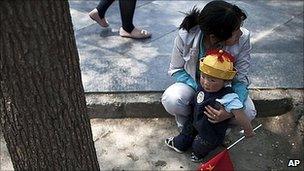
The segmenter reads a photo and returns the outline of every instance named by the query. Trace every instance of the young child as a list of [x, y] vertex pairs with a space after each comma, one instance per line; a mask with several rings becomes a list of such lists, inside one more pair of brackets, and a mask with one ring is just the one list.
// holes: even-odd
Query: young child
[[254, 134], [250, 121], [244, 113], [242, 109], [243, 105], [236, 93], [234, 93], [230, 85], [230, 81], [234, 78], [236, 72], [233, 66], [234, 57], [225, 51], [216, 49], [208, 51], [205, 58], [199, 62], [200, 78], [200, 84], [194, 100], [194, 109], [193, 116], [185, 122], [179, 135], [175, 137], [167, 138], [165, 142], [169, 147], [180, 153], [187, 150], [192, 146], [193, 152], [190, 159], [195, 162], [199, 162], [211, 151], [215, 149], [218, 145], [222, 144], [225, 137], [225, 133], [229, 123], [230, 118], [218, 123], [212, 123], [209, 118], [205, 115], [206, 111], [205, 107], [208, 105], [218, 109], [220, 105], [224, 106], [226, 111], [233, 114], [238, 124], [243, 127], [246, 137], [252, 137]]

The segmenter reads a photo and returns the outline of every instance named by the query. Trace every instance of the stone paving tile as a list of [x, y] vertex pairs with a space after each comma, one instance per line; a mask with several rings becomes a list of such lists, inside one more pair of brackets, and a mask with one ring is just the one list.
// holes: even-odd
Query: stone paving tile
[[[194, 170], [198, 167], [198, 163], [194, 163], [190, 161], [191, 149], [181, 155], [165, 145], [164, 140], [168, 137], [173, 136], [178, 134], [174, 118], [169, 118], [147, 118], [103, 119], [90, 119], [91, 123], [93, 138], [95, 144], [96, 152], [101, 170]], [[235, 170], [299, 170], [299, 167], [295, 168], [287, 168], [288, 159], [299, 159], [303, 158], [303, 139], [297, 132], [294, 113], [287, 113], [281, 116], [254, 119], [253, 124], [254, 128], [262, 122], [262, 127], [256, 131], [256, 136], [249, 139], [245, 139], [229, 150], [229, 153]], [[0, 144], [1, 148], [0, 159], [1, 161], [0, 170], [12, 170], [13, 168], [5, 142], [1, 132], [0, 134]], [[239, 131], [241, 129], [237, 127], [230, 132], [225, 141], [226, 145], [230, 145], [242, 136]], [[204, 158], [204, 162], [207, 161], [223, 149], [223, 147], [219, 147]]]
[[[80, 57], [83, 80], [85, 91], [89, 92], [110, 91], [149, 91], [154, 90], [162, 91], [174, 81], [167, 74], [167, 70], [173, 45], [173, 40], [177, 33], [177, 28], [185, 15], [180, 12], [188, 12], [195, 4], [201, 9], [208, 1], [153, 1], [139, 0], [135, 11], [134, 22], [136, 26], [140, 26], [154, 33], [151, 39], [143, 40], [134, 40], [122, 38], [118, 36], [118, 30], [121, 24], [118, 2], [116, 2], [110, 7], [106, 15], [110, 22], [111, 26], [107, 29], [102, 29], [88, 17], [87, 13], [97, 5], [99, 1], [70, 1], [71, 12], [74, 26], [77, 45]], [[238, 5], [247, 12], [248, 18], [244, 24], [252, 33], [251, 41], [253, 46], [252, 53], [252, 65], [250, 75], [252, 79], [251, 88], [267, 87], [271, 88], [275, 87], [280, 88], [303, 88], [303, 54], [303, 12], [303, 1], [254, 1], [244, 0], [242, 1], [229, 1]]]
[[[249, 87], [256, 88], [275, 88], [279, 87], [284, 88], [291, 88], [289, 87], [298, 88], [303, 88], [304, 82], [303, 80], [304, 76], [303, 67], [304, 69], [303, 60], [303, 53], [278, 53], [280, 54], [274, 53], [256, 53], [252, 55], [253, 67], [251, 68], [250, 77], [252, 83]], [[261, 68], [255, 70], [253, 68]]]

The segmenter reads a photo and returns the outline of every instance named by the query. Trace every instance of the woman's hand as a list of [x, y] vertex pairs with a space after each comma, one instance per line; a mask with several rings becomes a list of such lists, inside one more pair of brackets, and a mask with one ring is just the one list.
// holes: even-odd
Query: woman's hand
[[232, 117], [233, 116], [232, 114], [227, 112], [222, 105], [219, 110], [217, 110], [208, 105], [208, 106], [204, 108], [207, 110], [203, 112], [208, 116], [208, 120], [213, 123], [217, 123], [225, 120]]

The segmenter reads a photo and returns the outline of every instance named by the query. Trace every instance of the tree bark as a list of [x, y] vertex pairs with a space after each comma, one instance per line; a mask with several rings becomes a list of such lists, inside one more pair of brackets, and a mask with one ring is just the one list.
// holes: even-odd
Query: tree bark
[[66, 1], [57, 1], [49, 0], [37, 1], [33, 0], [27, 1], [18, 1], [8, 0], [6, 1], [0, 1], [0, 72], [0, 95], [1, 127], [12, 161], [15, 170], [40, 170], [44, 169], [57, 170], [99, 170], [99, 167], [91, 131], [91, 126], [86, 111], [86, 106], [84, 92], [82, 84], [79, 63], [79, 59], [74, 36], [68, 2]]

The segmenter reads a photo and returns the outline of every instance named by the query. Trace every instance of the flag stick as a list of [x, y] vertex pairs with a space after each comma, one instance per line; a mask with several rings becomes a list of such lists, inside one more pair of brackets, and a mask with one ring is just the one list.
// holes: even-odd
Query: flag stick
[[[235, 142], [227, 148], [228, 150], [238, 143], [239, 142], [245, 138], [245, 136], [243, 136]], [[259, 125], [252, 130], [254, 131], [261, 127], [263, 125], [261, 124]]]

